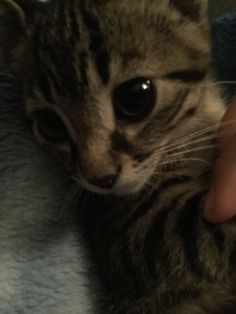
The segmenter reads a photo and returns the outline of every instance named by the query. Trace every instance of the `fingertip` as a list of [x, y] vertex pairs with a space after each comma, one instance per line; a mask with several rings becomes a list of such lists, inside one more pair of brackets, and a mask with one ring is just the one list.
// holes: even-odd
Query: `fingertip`
[[213, 223], [222, 223], [236, 216], [236, 177], [236, 148], [235, 144], [236, 140], [236, 97], [227, 110], [223, 118], [219, 131], [218, 142], [220, 155], [216, 162], [215, 167], [214, 182], [205, 200], [203, 208], [203, 215], [206, 220]]
[[217, 194], [216, 188], [212, 188], [206, 198], [204, 203], [203, 212], [204, 219], [211, 223], [222, 223], [227, 221], [233, 218], [236, 214], [236, 207], [234, 206], [235, 202], [230, 199], [221, 191], [221, 194]]
[[218, 224], [226, 222], [232, 219], [235, 215], [232, 210], [227, 210], [224, 208], [217, 208], [219, 209], [214, 209], [210, 211], [206, 211], [204, 214], [204, 219], [210, 223], [214, 223]]

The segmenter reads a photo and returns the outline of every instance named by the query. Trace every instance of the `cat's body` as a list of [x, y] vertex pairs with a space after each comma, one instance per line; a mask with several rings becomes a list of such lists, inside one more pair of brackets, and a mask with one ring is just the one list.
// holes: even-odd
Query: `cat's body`
[[[211, 52], [206, 13], [207, 1], [201, 0], [197, 1], [179, 0], [102, 1], [57, 0], [33, 9], [33, 0], [16, 0], [20, 7], [6, 0], [0, 6], [0, 13], [5, 19], [5, 30], [0, 29], [0, 41], [6, 49], [1, 52], [1, 58], [8, 61], [10, 70], [22, 81], [26, 97], [26, 110], [33, 120], [33, 128], [39, 141], [51, 146], [58, 151], [68, 167], [72, 169], [75, 177], [84, 187], [99, 194], [92, 194], [83, 200], [86, 221], [96, 250], [98, 263], [112, 297], [112, 313], [129, 314], [219, 314], [236, 312], [234, 261], [236, 227], [233, 222], [222, 225], [211, 225], [202, 219], [201, 202], [208, 189], [215, 157], [215, 139], [217, 127], [223, 112], [223, 106], [210, 74]], [[26, 72], [25, 79], [21, 78], [20, 71], [23, 67]], [[12, 44], [12, 33], [17, 40]]]

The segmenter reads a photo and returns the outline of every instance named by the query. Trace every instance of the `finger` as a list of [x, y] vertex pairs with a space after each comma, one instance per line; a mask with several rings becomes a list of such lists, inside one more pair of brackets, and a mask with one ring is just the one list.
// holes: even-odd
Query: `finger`
[[226, 221], [230, 219], [236, 215], [236, 137], [235, 133], [233, 138], [232, 136], [230, 141], [228, 138], [228, 144], [222, 143], [224, 145], [224, 149], [216, 163], [215, 175], [214, 182], [207, 197], [205, 204], [204, 212], [204, 216], [208, 221], [218, 223]]

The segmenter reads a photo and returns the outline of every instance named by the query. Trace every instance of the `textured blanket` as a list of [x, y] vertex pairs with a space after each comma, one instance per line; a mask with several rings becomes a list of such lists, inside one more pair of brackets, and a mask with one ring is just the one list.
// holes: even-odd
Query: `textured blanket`
[[18, 91], [12, 85], [11, 81], [5, 75], [0, 75], [0, 314], [7, 314], [88, 314], [98, 313], [95, 309], [99, 309], [98, 293], [99, 289], [93, 267], [89, 262], [87, 251], [81, 234], [79, 233], [80, 227], [77, 214], [78, 210], [73, 204], [74, 198], [69, 181], [62, 169], [52, 158], [37, 145], [23, 114]]
[[[90, 314], [97, 313], [100, 303], [100, 288], [95, 271], [82, 237], [77, 213], [78, 209], [73, 204], [74, 195], [66, 175], [58, 164], [36, 144], [22, 111], [18, 92], [5, 75], [1, 74], [0, 79], [0, 314]], [[213, 40], [217, 72], [220, 80], [229, 81], [236, 80], [236, 16], [231, 15], [216, 21], [213, 25]], [[235, 84], [227, 83], [225, 87], [226, 94], [231, 98], [235, 90]]]

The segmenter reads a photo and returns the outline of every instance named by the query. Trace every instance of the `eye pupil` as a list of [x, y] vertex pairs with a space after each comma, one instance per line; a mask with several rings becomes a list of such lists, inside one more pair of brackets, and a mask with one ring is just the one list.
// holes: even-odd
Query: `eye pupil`
[[63, 122], [59, 116], [53, 111], [49, 109], [45, 109], [43, 110], [38, 110], [35, 114], [38, 129], [41, 135], [46, 141], [51, 142], [55, 144], [61, 144], [67, 141], [69, 137], [68, 131], [67, 130]]
[[155, 103], [156, 97], [155, 89], [150, 79], [144, 78], [136, 78], [123, 83], [116, 88], [114, 92], [114, 105], [117, 118], [121, 120], [134, 121], [140, 120], [146, 116], [152, 109]]

